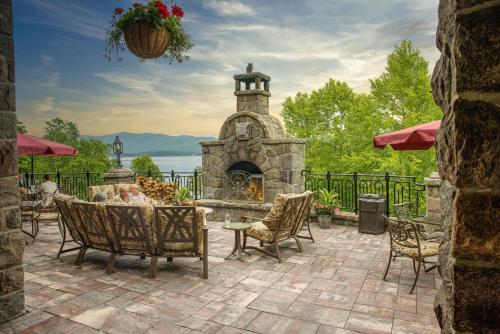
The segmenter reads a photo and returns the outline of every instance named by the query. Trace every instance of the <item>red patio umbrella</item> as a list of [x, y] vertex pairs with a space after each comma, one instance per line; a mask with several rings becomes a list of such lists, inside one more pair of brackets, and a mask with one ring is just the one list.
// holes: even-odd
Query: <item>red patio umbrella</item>
[[374, 147], [382, 149], [387, 145], [389, 145], [396, 150], [426, 150], [433, 146], [435, 142], [436, 136], [439, 129], [441, 121], [439, 120], [403, 129], [393, 132], [378, 135], [373, 139]]
[[34, 167], [33, 162], [33, 156], [39, 156], [43, 155], [54, 156], [62, 156], [75, 155], [78, 153], [76, 148], [71, 146], [66, 145], [45, 139], [40, 138], [30, 135], [17, 132], [17, 138], [18, 156], [31, 156], [31, 172], [32, 176]]

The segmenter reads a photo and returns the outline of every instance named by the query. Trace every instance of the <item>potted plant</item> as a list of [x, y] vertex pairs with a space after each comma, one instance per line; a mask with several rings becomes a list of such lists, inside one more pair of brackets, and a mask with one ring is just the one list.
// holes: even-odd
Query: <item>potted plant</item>
[[175, 203], [180, 206], [194, 206], [196, 202], [192, 199], [191, 192], [188, 187], [182, 187], [178, 189], [175, 191], [174, 202]]
[[340, 205], [338, 200], [338, 196], [333, 190], [329, 191], [326, 189], [321, 189], [318, 194], [314, 206], [320, 228], [326, 229], [330, 227], [333, 212], [339, 209]]
[[190, 58], [185, 54], [192, 46], [189, 36], [184, 30], [182, 25], [181, 20], [184, 15], [183, 9], [177, 5], [173, 5], [169, 8], [167, 4], [160, 0], [148, 0], [141, 3], [135, 2], [132, 6], [125, 11], [124, 9], [119, 7], [114, 10], [110, 24], [110, 29], [107, 30], [105, 57], [110, 61], [113, 51], [118, 56], [119, 51], [123, 50], [125, 43], [131, 52], [142, 60], [163, 57], [168, 58], [171, 62], [174, 60], [181, 62]]

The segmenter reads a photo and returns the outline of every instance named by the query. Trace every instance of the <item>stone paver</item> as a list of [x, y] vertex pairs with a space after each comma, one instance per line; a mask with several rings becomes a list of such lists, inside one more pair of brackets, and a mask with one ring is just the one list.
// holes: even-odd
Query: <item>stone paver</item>
[[[312, 225], [316, 242], [303, 241], [304, 253], [299, 253], [293, 241], [284, 242], [282, 249], [283, 263], [255, 252], [243, 262], [234, 259], [224, 260], [234, 241], [232, 232], [222, 229], [222, 223], [209, 222], [209, 280], [202, 279], [202, 263], [196, 259], [174, 259], [173, 263], [160, 258], [157, 278], [153, 280], [147, 277], [149, 261], [130, 256], [119, 257], [116, 262], [116, 273], [109, 275], [104, 274], [108, 254], [93, 250], [89, 251], [81, 267], [73, 266], [77, 253], [68, 253], [56, 258], [60, 240], [58, 229], [54, 226], [43, 226], [34, 244], [29, 243], [24, 253], [26, 314], [0, 326], [0, 333], [69, 333], [73, 334], [124, 333], [150, 334], [165, 333], [314, 333], [318, 334], [383, 333], [439, 333], [439, 327], [433, 313], [433, 301], [440, 281], [436, 272], [422, 273], [414, 293], [409, 294], [414, 275], [411, 261], [398, 258], [392, 265], [386, 282], [382, 280], [389, 249], [387, 234], [379, 235], [358, 234], [356, 227], [336, 226], [324, 231]], [[249, 242], [258, 245], [256, 241]]]

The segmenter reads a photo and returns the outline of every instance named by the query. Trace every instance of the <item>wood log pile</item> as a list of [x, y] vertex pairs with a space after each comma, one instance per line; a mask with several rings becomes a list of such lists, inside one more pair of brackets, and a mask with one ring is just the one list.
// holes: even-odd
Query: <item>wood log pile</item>
[[173, 202], [175, 194], [176, 188], [176, 184], [169, 182], [162, 182], [158, 180], [154, 179], [150, 177], [139, 176], [136, 178], [136, 182], [141, 188], [143, 193], [147, 196], [153, 199], [164, 202], [165, 204], [169, 204]]

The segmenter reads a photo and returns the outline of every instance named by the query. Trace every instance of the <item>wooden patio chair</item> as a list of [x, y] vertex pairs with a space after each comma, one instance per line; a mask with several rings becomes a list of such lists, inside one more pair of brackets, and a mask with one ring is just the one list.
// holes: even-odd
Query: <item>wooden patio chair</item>
[[194, 206], [156, 206], [154, 209], [154, 234], [156, 237], [157, 251], [151, 258], [150, 277], [156, 278], [158, 257], [167, 257], [167, 261], [172, 261], [174, 257], [198, 257], [202, 259], [203, 263], [203, 278], [208, 279], [208, 229], [203, 224], [203, 212], [198, 212]]
[[[60, 221], [59, 228], [62, 238], [62, 243], [57, 255], [57, 259], [62, 254], [73, 251], [82, 249], [86, 243], [83, 231], [81, 231], [77, 224], [66, 201], [73, 197], [68, 196], [66, 197], [58, 196], [54, 197], [54, 202], [59, 211], [60, 217]], [[64, 245], [68, 242], [74, 242], [79, 246], [67, 249], [64, 249]], [[72, 239], [68, 239], [69, 236]]]
[[[274, 229], [269, 228], [264, 222], [262, 218], [250, 217], [248, 216], [242, 217], [242, 221], [258, 220], [252, 224], [252, 227], [244, 231], [243, 246], [243, 250], [249, 249], [253, 249], [277, 259], [280, 264], [282, 262], [279, 247], [279, 243], [292, 237], [296, 242], [300, 252], [304, 250], [301, 243], [296, 234], [298, 230], [297, 226], [300, 224], [304, 213], [304, 206], [308, 199], [308, 195], [300, 195], [287, 199], [283, 206], [283, 210], [274, 222]], [[247, 237], [251, 237], [260, 241], [260, 247], [247, 246]], [[273, 245], [273, 253], [263, 249], [264, 243]], [[276, 200], [273, 207], [277, 206]]]
[[400, 256], [410, 258], [413, 262], [413, 267], [416, 274], [414, 282], [411, 289], [410, 294], [412, 293], [416, 285], [420, 273], [421, 265], [426, 263], [426, 258], [438, 255], [439, 249], [439, 244], [434, 242], [427, 241], [422, 239], [420, 233], [417, 223], [405, 220], [397, 221], [384, 216], [385, 220], [387, 224], [390, 236], [390, 248], [389, 259], [383, 279], [385, 280], [390, 267], [391, 261], [393, 261], [393, 257]]
[[[110, 225], [112, 230], [113, 236], [115, 243], [115, 251], [110, 256], [106, 273], [112, 273], [117, 254], [137, 255], [144, 259], [146, 255], [154, 254], [154, 250], [152, 244], [152, 232], [151, 227], [146, 222], [152, 223], [152, 210], [149, 206], [126, 205], [115, 205], [105, 204], [106, 223]], [[149, 219], [145, 219], [145, 214], [149, 208]]]
[[87, 243], [81, 249], [76, 261], [75, 265], [81, 265], [83, 261], [86, 252], [88, 248], [91, 248], [108, 252], [111, 252], [106, 271], [107, 274], [112, 273], [112, 266], [116, 257], [117, 252], [116, 247], [112, 238], [112, 231], [105, 218], [103, 206], [99, 204], [80, 201], [73, 201], [72, 206], [74, 214], [74, 218], [78, 220], [78, 226], [82, 226]]

